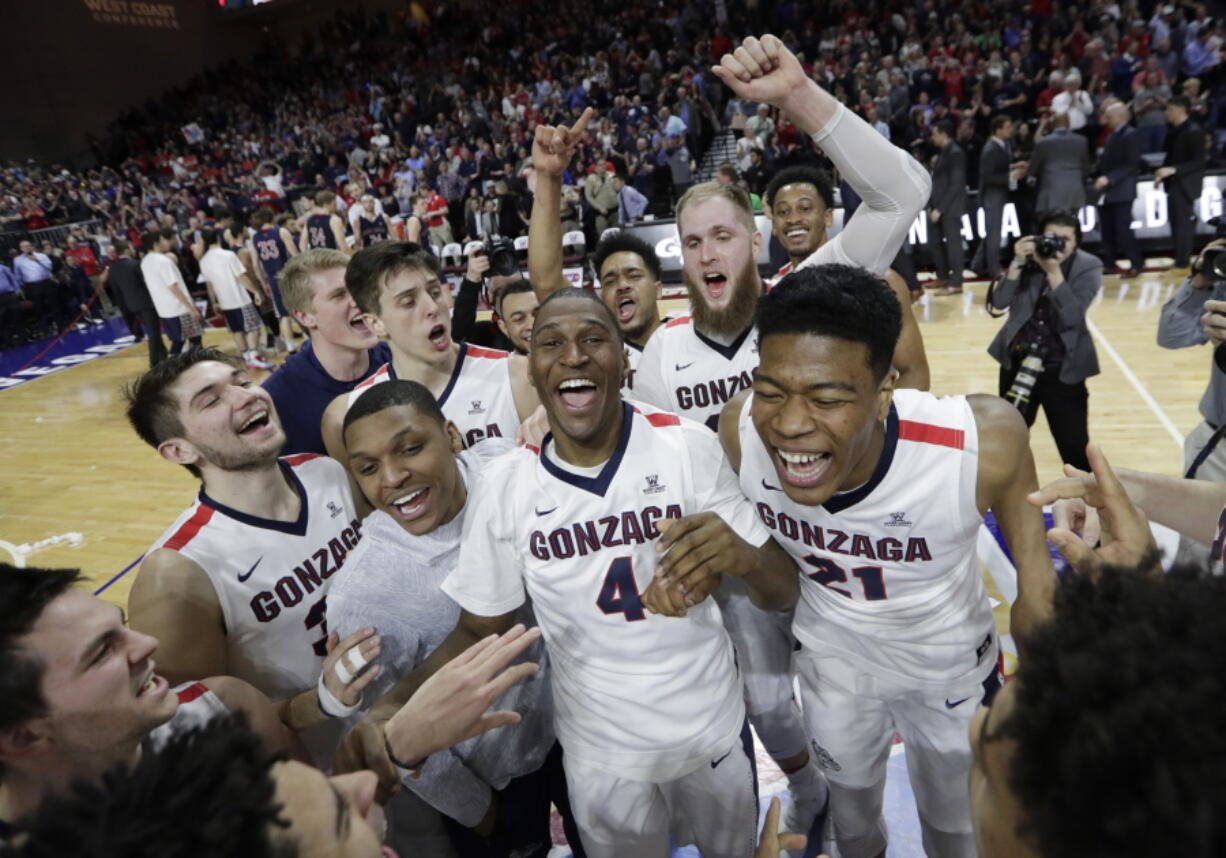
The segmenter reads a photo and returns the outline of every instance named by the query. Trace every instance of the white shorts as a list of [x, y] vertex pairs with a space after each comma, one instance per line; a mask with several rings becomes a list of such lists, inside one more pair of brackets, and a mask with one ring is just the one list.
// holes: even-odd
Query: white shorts
[[696, 844], [703, 858], [752, 858], [755, 850], [758, 813], [756, 774], [752, 759], [752, 742], [747, 724], [740, 739], [697, 769], [675, 780], [659, 783], [625, 779], [594, 766], [563, 756], [572, 812], [588, 858], [666, 858], [670, 855], [670, 837], [679, 845]]
[[[968, 787], [971, 753], [967, 731], [971, 719], [983, 699], [1000, 684], [994, 658], [968, 679], [952, 682], [948, 689], [920, 691], [895, 680], [861, 671], [839, 656], [820, 656], [805, 648], [796, 655], [803, 714], [816, 758], [831, 785], [831, 808], [836, 838], [842, 858], [872, 858], [886, 847], [882, 804], [888, 758], [895, 730], [903, 737], [910, 780], [930, 858], [974, 854]], [[945, 846], [938, 853], [929, 845], [930, 837]]]

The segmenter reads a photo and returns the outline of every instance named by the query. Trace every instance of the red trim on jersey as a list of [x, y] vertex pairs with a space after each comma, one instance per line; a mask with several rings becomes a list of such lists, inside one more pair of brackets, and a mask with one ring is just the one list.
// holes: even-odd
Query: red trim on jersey
[[664, 323], [666, 328], [670, 328], [690, 324], [691, 320], [691, 316], [685, 315]]
[[904, 420], [899, 420], [899, 439], [904, 440], [946, 446], [959, 450], [964, 449], [965, 434], [963, 430]]
[[667, 413], [655, 413], [643, 415], [652, 426], [659, 427], [680, 425], [680, 418], [675, 415]]
[[284, 457], [281, 460], [291, 466], [297, 466], [308, 461], [319, 458], [325, 458], [322, 454], [303, 453]]
[[185, 547], [210, 520], [214, 513], [213, 507], [201, 504], [193, 516], [186, 522], [179, 529], [163, 546], [168, 549], [178, 551]]
[[509, 358], [510, 353], [498, 350], [489, 349], [475, 346], [469, 344], [466, 351], [466, 355], [470, 357], [493, 359], [504, 359]]
[[532, 452], [533, 454], [540, 455], [540, 449], [538, 446], [531, 444], [524, 444], [525, 448]]
[[191, 685], [177, 692], [177, 697], [180, 704], [187, 704], [199, 698], [211, 690], [201, 682], [196, 682]]

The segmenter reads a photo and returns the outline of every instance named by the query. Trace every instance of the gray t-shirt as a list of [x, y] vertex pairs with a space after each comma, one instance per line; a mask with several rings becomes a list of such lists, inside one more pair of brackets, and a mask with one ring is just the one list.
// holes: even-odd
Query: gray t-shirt
[[[387, 514], [377, 510], [364, 520], [361, 542], [346, 560], [346, 574], [335, 580], [329, 590], [327, 612], [329, 628], [343, 637], [361, 628], [374, 627], [383, 641], [376, 663], [383, 665], [383, 672], [364, 692], [363, 708], [367, 708], [422, 662], [454, 630], [461, 608], [439, 588], [458, 558], [464, 515], [472, 506], [472, 496], [454, 520], [423, 536], [412, 536]], [[505, 692], [493, 708], [518, 711], [522, 722], [474, 738], [428, 758], [418, 778], [405, 778], [404, 785], [438, 810], [470, 828], [478, 825], [489, 806], [491, 789], [503, 789], [510, 780], [538, 770], [556, 739], [553, 728], [553, 706], [545, 648], [539, 640], [520, 660], [538, 662], [542, 667], [535, 676]], [[482, 463], [515, 447], [509, 440], [492, 437], [457, 455], [461, 476], [471, 492]], [[530, 610], [525, 610], [521, 621], [534, 625]]]

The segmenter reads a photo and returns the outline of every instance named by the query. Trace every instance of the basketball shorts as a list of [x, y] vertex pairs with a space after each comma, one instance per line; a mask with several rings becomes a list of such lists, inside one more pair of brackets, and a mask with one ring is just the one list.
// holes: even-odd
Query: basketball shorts
[[862, 671], [839, 656], [820, 655], [802, 647], [796, 658], [803, 714], [815, 758], [829, 780], [835, 837], [842, 858], [873, 858], [887, 846], [882, 807], [887, 765], [896, 730], [903, 740], [909, 777], [927, 843], [931, 832], [946, 847], [931, 858], [951, 858], [974, 855], [968, 784], [971, 755], [967, 727], [978, 706], [992, 695], [1001, 683], [994, 659], [967, 679], [952, 681], [946, 689], [917, 690], [916, 686]]
[[249, 302], [238, 309], [222, 310], [227, 326], [232, 333], [242, 333], [248, 331], [259, 330], [262, 324], [258, 311], [253, 304]]
[[277, 277], [275, 274], [269, 276], [268, 284], [265, 291], [271, 299], [274, 314], [277, 319], [288, 317], [290, 314], [284, 306], [279, 285], [277, 281]]
[[710, 762], [679, 778], [663, 783], [628, 780], [568, 756], [564, 759], [572, 812], [588, 858], [669, 858], [671, 840], [679, 845], [696, 844], [703, 858], [751, 858], [755, 852], [758, 811], [756, 773], [752, 760], [752, 742], [747, 723], [741, 737], [731, 747], [715, 753]]
[[202, 323], [189, 313], [176, 317], [161, 317], [162, 327], [168, 338], [173, 342], [179, 342], [201, 336], [203, 331]]

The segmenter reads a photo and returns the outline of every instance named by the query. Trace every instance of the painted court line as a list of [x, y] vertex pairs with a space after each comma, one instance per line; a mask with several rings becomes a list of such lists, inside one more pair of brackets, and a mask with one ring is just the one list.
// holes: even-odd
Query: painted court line
[[1151, 395], [1140, 380], [1110, 343], [1093, 321], [1087, 318], [1086, 323], [1093, 337], [1101, 345], [1117, 366], [1126, 379], [1149, 408], [1178, 447], [1182, 450], [1184, 440], [1182, 435], [1174, 424]]
[[100, 587], [99, 589], [94, 592], [95, 597], [99, 595], [109, 588], [139, 563], [144, 558], [144, 554], [142, 554]]

